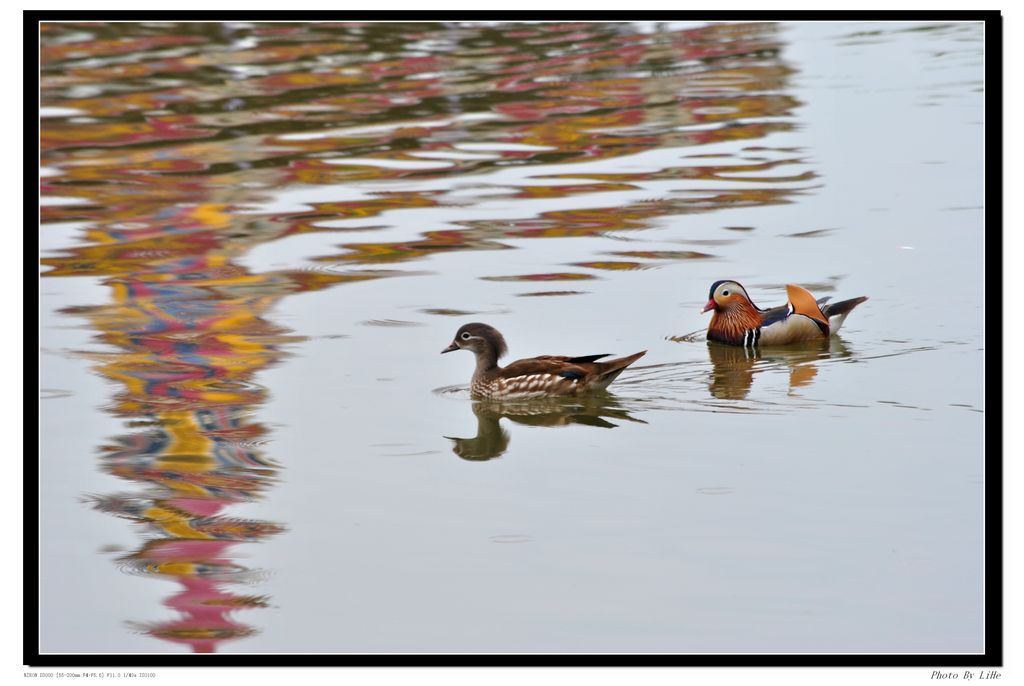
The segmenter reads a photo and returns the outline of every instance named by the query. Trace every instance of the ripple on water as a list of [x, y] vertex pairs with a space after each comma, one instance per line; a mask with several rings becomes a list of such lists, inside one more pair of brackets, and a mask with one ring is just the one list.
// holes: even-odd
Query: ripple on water
[[700, 329], [698, 330], [687, 334], [672, 336], [666, 336], [665, 340], [681, 343], [687, 343], [706, 342], [706, 333], [705, 329]]
[[548, 273], [519, 275], [489, 276], [479, 277], [483, 280], [502, 282], [543, 281], [565, 281], [590, 280], [599, 278], [593, 275], [584, 273], [559, 272], [557, 273]]
[[471, 400], [470, 387], [466, 384], [456, 384], [458, 385], [443, 386], [432, 390], [433, 393], [442, 397], [460, 400]]
[[661, 250], [652, 250], [650, 251], [616, 251], [609, 253], [620, 256], [650, 259], [667, 260], [681, 260], [704, 259], [714, 258], [715, 256], [711, 254], [697, 251]]
[[480, 314], [480, 312], [474, 311], [443, 308], [428, 308], [419, 310], [421, 313], [444, 316], [466, 316]]
[[626, 261], [612, 261], [589, 261], [572, 263], [572, 266], [595, 269], [614, 271], [625, 271], [657, 268], [656, 265]]
[[735, 488], [731, 487], [704, 487], [696, 489], [696, 493], [703, 495], [730, 495], [735, 493]]
[[389, 158], [335, 158], [321, 160], [325, 163], [338, 166], [377, 167], [388, 169], [412, 170], [435, 169], [454, 166], [454, 162], [445, 160], [416, 160]]
[[486, 310], [464, 310], [453, 308], [424, 308], [417, 310], [421, 313], [440, 316], [459, 317], [463, 317], [481, 315], [503, 315], [508, 314], [512, 311], [502, 308]]
[[520, 293], [516, 294], [516, 297], [536, 297], [559, 296], [581, 295], [590, 293], [587, 291], [565, 290], [559, 290], [557, 291], [544, 291]]
[[378, 320], [368, 320], [360, 322], [360, 324], [365, 326], [388, 327], [415, 327], [424, 326], [424, 323], [410, 321], [389, 319], [382, 319]]
[[817, 229], [799, 232], [784, 234], [782, 234], [783, 237], [802, 238], [813, 238], [826, 236], [834, 232], [837, 229], [829, 228], [827, 229]]
[[532, 536], [521, 534], [503, 534], [499, 535], [491, 536], [489, 540], [493, 543], [508, 544], [528, 543], [533, 541]]
[[74, 392], [69, 390], [59, 389], [44, 388], [40, 390], [40, 400], [46, 400], [70, 397], [74, 395]]
[[[837, 290], [839, 281], [843, 278], [841, 274], [836, 276], [829, 276], [826, 281], [816, 282], [802, 282], [798, 285], [815, 294], [822, 292], [833, 292]], [[749, 288], [779, 291], [785, 291], [786, 283], [751, 283]]]

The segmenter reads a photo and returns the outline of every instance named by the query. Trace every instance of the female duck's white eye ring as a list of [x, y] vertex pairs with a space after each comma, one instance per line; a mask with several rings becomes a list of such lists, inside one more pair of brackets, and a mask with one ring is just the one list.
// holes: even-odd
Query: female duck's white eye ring
[[464, 340], [468, 340], [471, 336], [469, 332], [463, 332], [462, 336], [460, 337]]

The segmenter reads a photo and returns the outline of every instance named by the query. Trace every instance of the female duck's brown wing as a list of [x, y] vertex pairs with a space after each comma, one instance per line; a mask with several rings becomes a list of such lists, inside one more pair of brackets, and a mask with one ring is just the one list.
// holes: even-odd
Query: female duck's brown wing
[[535, 397], [576, 395], [583, 391], [596, 374], [595, 363], [573, 364], [568, 357], [545, 356], [518, 360], [494, 372], [491, 381], [498, 390], [498, 395], [509, 397]]
[[500, 372], [500, 377], [507, 379], [518, 377], [541, 375], [560, 376], [565, 379], [576, 380], [595, 374], [597, 370], [592, 360], [603, 356], [599, 355], [580, 358], [573, 358], [565, 356], [543, 356], [518, 360], [507, 365]]
[[515, 361], [499, 371], [495, 378], [510, 391], [530, 393], [542, 391], [551, 395], [574, 395], [591, 390], [603, 390], [628, 366], [644, 355], [645, 351], [629, 356], [603, 362], [595, 361], [608, 355], [596, 355], [576, 357], [546, 356]]

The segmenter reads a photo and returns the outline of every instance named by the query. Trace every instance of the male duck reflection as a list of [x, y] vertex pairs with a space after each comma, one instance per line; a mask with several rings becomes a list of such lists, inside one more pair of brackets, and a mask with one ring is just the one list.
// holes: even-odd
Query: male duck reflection
[[711, 285], [708, 302], [701, 312], [714, 311], [707, 334], [709, 340], [745, 347], [770, 346], [825, 339], [839, 330], [846, 317], [853, 308], [868, 299], [864, 296], [829, 304], [829, 296], [816, 300], [812, 294], [802, 287], [791, 285], [786, 286], [788, 298], [787, 304], [763, 310], [754, 305], [743, 286], [733, 280], [720, 280]]
[[743, 348], [736, 346], [711, 344], [707, 346], [711, 364], [711, 372], [709, 378], [709, 390], [714, 398], [729, 400], [742, 400], [748, 397], [756, 375], [765, 372], [781, 372], [788, 376], [789, 385], [788, 395], [797, 397], [801, 388], [811, 385], [816, 377], [820, 366], [830, 360], [849, 358], [853, 353], [844, 341], [837, 335], [829, 338], [770, 348]]
[[643, 351], [629, 356], [602, 362], [595, 361], [608, 355], [606, 354], [575, 357], [557, 356], [542, 356], [518, 360], [504, 367], [499, 367], [496, 361], [508, 351], [503, 335], [491, 326], [480, 323], [469, 323], [460, 328], [451, 344], [440, 352], [445, 353], [461, 349], [471, 350], [476, 356], [476, 367], [471, 380], [470, 389], [474, 397], [492, 399], [523, 399], [580, 395], [588, 392], [604, 390], [623, 370], [647, 352]]

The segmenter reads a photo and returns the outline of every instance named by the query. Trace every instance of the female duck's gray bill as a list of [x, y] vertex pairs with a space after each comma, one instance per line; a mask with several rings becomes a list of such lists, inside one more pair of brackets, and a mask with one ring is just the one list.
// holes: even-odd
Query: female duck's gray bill
[[441, 355], [442, 354], [454, 351], [460, 349], [458, 345], [453, 341], [448, 347], [441, 351]]

